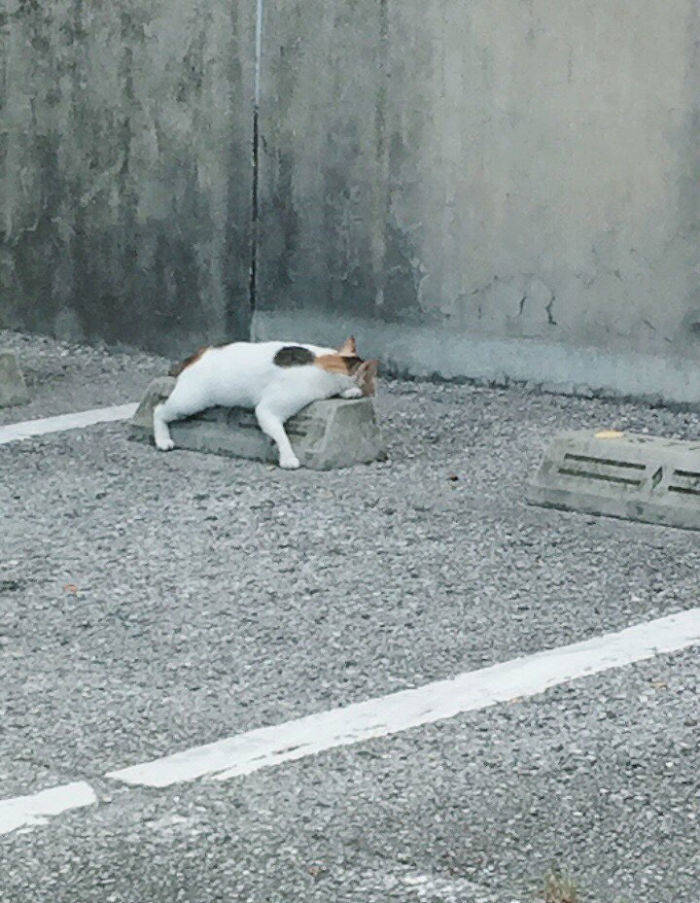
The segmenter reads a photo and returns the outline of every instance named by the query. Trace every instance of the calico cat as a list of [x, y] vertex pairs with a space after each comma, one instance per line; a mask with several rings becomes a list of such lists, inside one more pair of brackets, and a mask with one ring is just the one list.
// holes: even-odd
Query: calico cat
[[377, 361], [363, 361], [357, 354], [355, 339], [351, 337], [338, 349], [276, 341], [257, 343], [237, 342], [223, 346], [201, 348], [170, 373], [178, 379], [170, 396], [153, 410], [154, 437], [157, 448], [166, 452], [174, 447], [168, 427], [169, 422], [193, 415], [211, 406], [240, 407], [254, 409], [260, 429], [274, 440], [279, 450], [279, 465], [284, 468], [298, 468], [299, 464], [283, 426], [284, 422], [313, 401], [331, 397], [354, 398], [374, 394], [374, 380], [377, 370]]

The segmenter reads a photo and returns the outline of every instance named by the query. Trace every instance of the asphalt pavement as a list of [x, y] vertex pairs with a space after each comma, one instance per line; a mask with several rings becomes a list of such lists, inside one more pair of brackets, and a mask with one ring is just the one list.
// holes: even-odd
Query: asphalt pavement
[[[690, 439], [700, 436], [700, 415], [629, 402], [532, 394], [520, 389], [383, 380], [376, 404], [390, 460], [333, 472], [285, 471], [256, 462], [174, 451], [166, 455], [128, 438], [125, 423], [102, 424], [0, 446], [0, 741], [0, 800], [79, 780], [92, 782], [100, 802], [0, 837], [0, 900], [137, 903], [248, 901], [533, 903], [551, 871], [568, 874], [582, 903], [699, 903], [699, 894], [697, 651], [685, 650], [553, 688], [545, 693], [218, 783], [205, 779], [164, 789], [127, 788], [104, 777], [105, 773], [197, 745], [586, 639], [695, 607], [699, 604], [700, 534], [687, 531], [529, 507], [523, 491], [551, 437], [559, 430], [593, 426]], [[162, 358], [0, 332], [0, 347], [18, 351], [33, 397], [28, 406], [0, 410], [4, 423], [138, 400], [149, 380], [168, 369]]]

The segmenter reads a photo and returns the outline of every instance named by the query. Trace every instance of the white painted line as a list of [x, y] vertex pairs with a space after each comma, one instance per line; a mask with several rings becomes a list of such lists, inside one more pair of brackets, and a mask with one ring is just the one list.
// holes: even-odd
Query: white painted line
[[392, 734], [521, 697], [531, 696], [563, 683], [666, 653], [683, 649], [700, 642], [700, 607], [579, 643], [539, 653], [432, 683], [416, 689], [403, 691], [249, 732], [213, 743], [193, 748], [149, 762], [108, 773], [107, 777], [130, 784], [162, 787], [212, 774], [223, 780], [334, 748]]
[[91, 805], [97, 803], [97, 797], [91, 786], [84, 781], [54, 787], [31, 795], [0, 800], [0, 834], [4, 834], [27, 825], [41, 824], [44, 817], [56, 815], [66, 811]]
[[0, 426], [0, 444], [7, 443], [50, 433], [87, 427], [95, 424], [116, 421], [131, 418], [139, 405], [132, 403], [123, 405], [101, 408]]

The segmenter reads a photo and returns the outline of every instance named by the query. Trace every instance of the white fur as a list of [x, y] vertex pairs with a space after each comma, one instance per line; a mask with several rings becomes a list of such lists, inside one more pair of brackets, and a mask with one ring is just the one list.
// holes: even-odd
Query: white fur
[[314, 363], [284, 367], [273, 364], [273, 358], [282, 347], [295, 345], [306, 348], [316, 355], [337, 354], [337, 350], [299, 343], [274, 341], [259, 343], [238, 342], [204, 351], [201, 357], [182, 371], [171, 394], [166, 401], [156, 406], [153, 415], [154, 437], [157, 448], [164, 451], [174, 448], [168, 427], [169, 422], [192, 415], [212, 406], [239, 407], [254, 409], [260, 427], [278, 446], [280, 467], [296, 469], [299, 465], [283, 426], [285, 421], [313, 401], [338, 395], [349, 398], [360, 397], [363, 393], [350, 375], [326, 371]]

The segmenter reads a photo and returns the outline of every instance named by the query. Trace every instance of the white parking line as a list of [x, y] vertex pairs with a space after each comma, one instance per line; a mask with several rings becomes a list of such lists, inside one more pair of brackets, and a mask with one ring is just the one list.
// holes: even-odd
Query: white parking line
[[77, 782], [55, 787], [27, 796], [16, 797], [0, 801], [0, 834], [7, 833], [21, 827], [43, 823], [44, 817], [56, 815], [66, 811], [91, 805], [97, 802], [96, 794], [90, 785], [85, 782]]
[[[334, 748], [389, 735], [518, 698], [533, 696], [555, 686], [666, 653], [676, 652], [700, 643], [700, 607], [598, 637], [462, 674], [453, 679], [434, 682], [419, 688], [400, 692], [259, 729], [142, 764], [107, 773], [105, 777], [132, 785], [163, 787], [209, 775], [221, 781]], [[87, 782], [75, 782], [32, 794], [0, 801], [0, 834], [42, 822], [44, 817], [97, 803], [96, 794]]]
[[95, 424], [128, 419], [133, 416], [138, 406], [135, 402], [123, 405], [107, 407], [72, 413], [0, 426], [0, 444], [7, 443], [50, 433], [87, 427]]
[[106, 776], [129, 784], [162, 787], [208, 775], [224, 780], [338, 747], [389, 735], [517, 698], [531, 696], [563, 683], [688, 647], [700, 642], [700, 607], [589, 640], [523, 657], [420, 687], [315, 714], [277, 725], [262, 728], [141, 764], [110, 772]]

